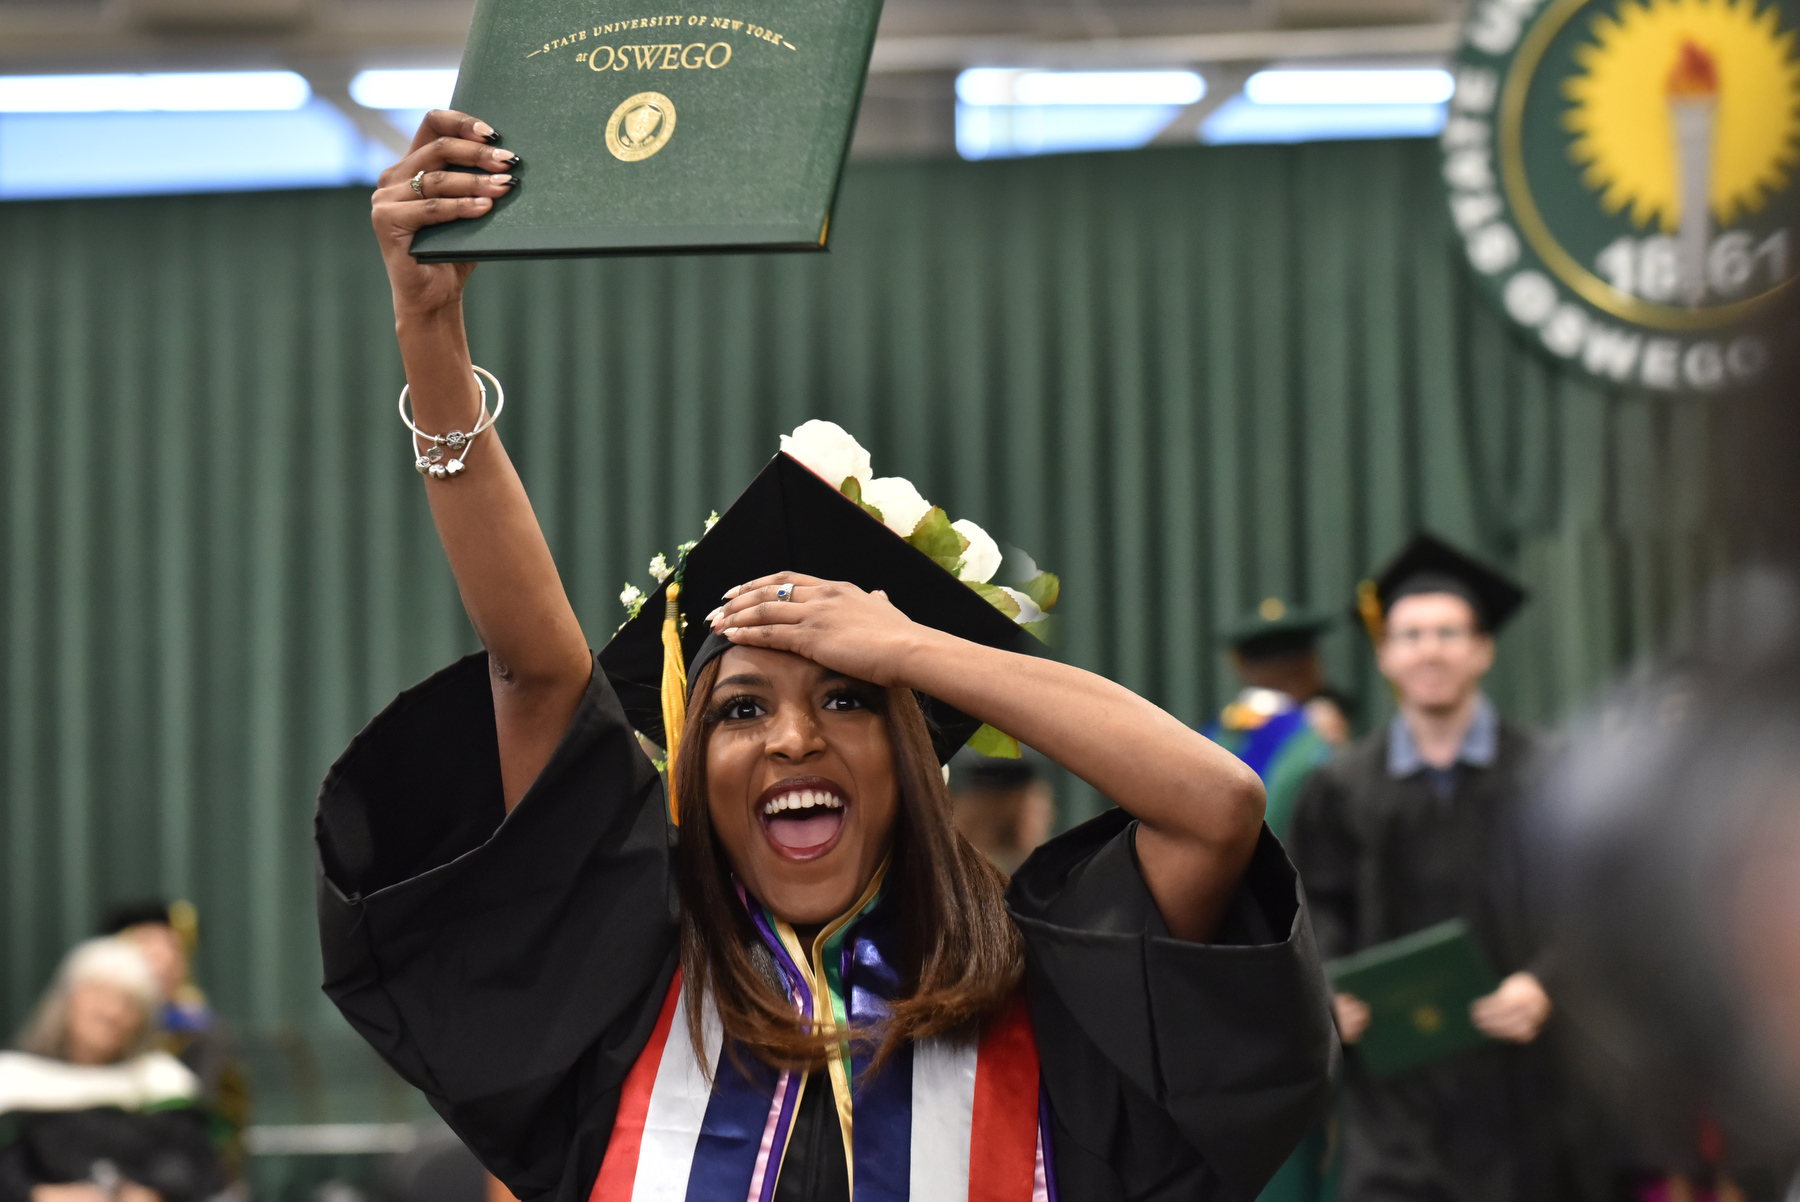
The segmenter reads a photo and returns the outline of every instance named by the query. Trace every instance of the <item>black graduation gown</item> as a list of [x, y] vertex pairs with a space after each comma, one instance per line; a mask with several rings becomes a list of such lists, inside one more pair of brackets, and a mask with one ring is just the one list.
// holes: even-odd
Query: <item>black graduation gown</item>
[[[1529, 914], [1520, 819], [1534, 767], [1547, 749], [1544, 735], [1501, 721], [1495, 758], [1488, 768], [1457, 764], [1451, 796], [1440, 800], [1424, 769], [1397, 781], [1388, 772], [1388, 731], [1385, 726], [1313, 774], [1298, 803], [1288, 842], [1303, 882], [1322, 955], [1331, 959], [1457, 917], [1467, 921], [1499, 974], [1531, 970], [1555, 993], [1547, 954]], [[1528, 1047], [1497, 1043], [1376, 1083], [1352, 1051], [1347, 1055], [1341, 1193], [1343, 1202], [1538, 1202], [1562, 1196], [1568, 1179], [1557, 1137], [1557, 1094], [1551, 1069], [1548, 1031]]]
[[34, 1186], [89, 1181], [96, 1172], [96, 1162], [109, 1162], [122, 1179], [153, 1189], [164, 1202], [197, 1202], [217, 1196], [228, 1180], [208, 1136], [205, 1113], [183, 1106], [145, 1113], [108, 1107], [69, 1111], [15, 1111], [0, 1116], [0, 1202], [30, 1202]]
[[[639, 748], [613, 690], [599, 669], [549, 764], [511, 815], [504, 815], [486, 657], [475, 655], [403, 694], [356, 738], [324, 782], [316, 824], [325, 990], [352, 1023], [519, 1198], [585, 1202], [602, 1160], [625, 1076], [646, 1042], [677, 964], [679, 919], [671, 829], [659, 777]], [[1218, 942], [1202, 945], [1169, 939], [1134, 861], [1135, 822], [1115, 810], [1047, 844], [1015, 876], [1009, 902], [1028, 945], [1027, 988], [1046, 1091], [1054, 1113], [1053, 1146], [1061, 1197], [1070, 1201], [1251, 1199], [1324, 1107], [1336, 1053], [1324, 983], [1295, 877], [1279, 844], [1266, 832]]]

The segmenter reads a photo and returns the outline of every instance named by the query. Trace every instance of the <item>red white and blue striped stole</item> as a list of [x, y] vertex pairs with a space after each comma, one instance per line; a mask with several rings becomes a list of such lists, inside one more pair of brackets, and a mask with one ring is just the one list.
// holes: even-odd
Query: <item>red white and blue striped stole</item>
[[[927, 1040], [904, 1048], [871, 1078], [864, 1057], [847, 1055], [834, 1083], [856, 1202], [1056, 1202], [1053, 1159], [1047, 1140], [1049, 1112], [1040, 1089], [1038, 1051], [1022, 989], [976, 1041]], [[625, 1080], [610, 1141], [588, 1202], [771, 1202], [805, 1083], [803, 1074], [777, 1071], [751, 1058], [723, 1056], [719, 1022], [710, 1003], [702, 1016], [705, 1061], [712, 1068], [711, 1088], [689, 1037], [682, 975], [676, 972], [650, 1039]], [[821, 937], [822, 953], [805, 969], [790, 954], [792, 933], [745, 896], [758, 930], [776, 957], [800, 1015], [822, 1014], [829, 1004], [856, 1026], [880, 1017], [898, 979], [883, 946], [893, 943], [876, 891], [845, 916], [842, 939]]]

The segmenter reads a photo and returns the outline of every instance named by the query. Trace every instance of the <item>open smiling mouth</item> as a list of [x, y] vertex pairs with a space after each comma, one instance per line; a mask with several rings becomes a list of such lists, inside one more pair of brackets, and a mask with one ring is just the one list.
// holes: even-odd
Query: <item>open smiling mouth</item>
[[758, 813], [765, 833], [774, 849], [785, 858], [805, 861], [823, 855], [835, 845], [842, 831], [848, 798], [839, 786], [822, 778], [810, 777], [782, 781], [766, 790], [758, 800]]

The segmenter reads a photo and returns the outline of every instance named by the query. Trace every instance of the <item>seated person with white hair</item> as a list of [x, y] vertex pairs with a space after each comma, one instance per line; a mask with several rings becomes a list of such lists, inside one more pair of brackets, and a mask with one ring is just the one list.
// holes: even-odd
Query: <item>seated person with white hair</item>
[[202, 1087], [192, 1072], [167, 1052], [153, 1049], [161, 991], [153, 968], [141, 951], [125, 940], [103, 937], [78, 944], [66, 957], [12, 1051], [0, 1052], [0, 1202], [198, 1202], [219, 1192], [226, 1184], [217, 1156], [208, 1140], [205, 1114], [194, 1104]]

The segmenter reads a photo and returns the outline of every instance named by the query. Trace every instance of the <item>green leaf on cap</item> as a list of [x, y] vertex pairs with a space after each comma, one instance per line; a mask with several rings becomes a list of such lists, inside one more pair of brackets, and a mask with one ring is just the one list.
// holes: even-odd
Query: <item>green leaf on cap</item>
[[945, 511], [940, 507], [933, 506], [920, 521], [907, 541], [954, 575], [961, 571], [962, 557], [969, 544], [967, 539], [954, 529]]
[[1007, 617], [1016, 621], [1021, 612], [1021, 607], [1015, 598], [1002, 588], [989, 584], [978, 582], [965, 582], [971, 588]]
[[839, 491], [878, 521], [885, 521], [883, 514], [878, 508], [865, 502], [863, 498], [860, 483], [856, 477], [847, 477], [840, 486]]
[[1023, 628], [1047, 645], [1052, 645], [1053, 624], [1055, 620], [1051, 615], [1035, 621], [1021, 624]]
[[1028, 596], [1045, 612], [1050, 611], [1059, 599], [1060, 589], [1060, 579], [1054, 574], [1047, 571], [1041, 571], [1035, 576], [1017, 587]]
[[979, 754], [995, 758], [1017, 759], [1022, 757], [1021, 746], [1015, 738], [989, 725], [983, 724], [968, 741], [968, 746]]

